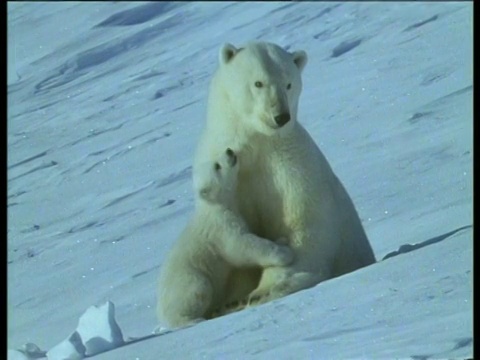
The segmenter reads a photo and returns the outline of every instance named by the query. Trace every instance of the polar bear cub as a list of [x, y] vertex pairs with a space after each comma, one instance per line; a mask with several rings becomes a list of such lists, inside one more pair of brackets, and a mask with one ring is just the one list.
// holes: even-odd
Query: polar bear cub
[[257, 236], [249, 232], [247, 225], [239, 215], [235, 203], [235, 199], [239, 162], [237, 156], [231, 149], [227, 149], [214, 161], [207, 162], [195, 169], [194, 186], [196, 194], [196, 206], [194, 215], [182, 233], [166, 259], [161, 271], [158, 287], [157, 315], [160, 321], [166, 321], [170, 327], [182, 327], [211, 317], [213, 312], [232, 300], [228, 284], [230, 274], [237, 268], [264, 268], [274, 266], [285, 266], [293, 262], [293, 251], [288, 247]]

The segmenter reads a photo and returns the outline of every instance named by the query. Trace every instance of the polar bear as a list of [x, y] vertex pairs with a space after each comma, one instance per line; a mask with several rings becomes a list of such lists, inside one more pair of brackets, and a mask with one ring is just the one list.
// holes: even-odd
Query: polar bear
[[220, 156], [197, 167], [194, 182], [196, 196], [196, 206], [194, 215], [169, 253], [161, 270], [158, 287], [157, 315], [160, 321], [166, 321], [170, 327], [182, 327], [209, 318], [214, 310], [235, 299], [235, 292], [244, 295], [239, 287], [229, 290], [227, 285], [231, 273], [237, 268], [243, 268], [246, 273], [256, 272], [251, 270], [276, 266], [287, 266], [293, 259], [293, 253], [290, 247], [250, 234], [244, 221], [238, 215], [234, 200], [239, 166], [238, 156], [230, 149], [222, 151]]
[[236, 204], [250, 231], [259, 236], [269, 239], [285, 238], [295, 254], [295, 259], [290, 265], [265, 268], [260, 275], [237, 271], [229, 286], [233, 288], [259, 283], [257, 287], [250, 286], [249, 299], [254, 303], [261, 303], [308, 288], [328, 279], [347, 273], [374, 263], [375, 257], [354, 205], [346, 190], [331, 168], [327, 160], [308, 133], [298, 121], [297, 114], [299, 98], [302, 88], [301, 73], [307, 62], [306, 51], [289, 52], [274, 44], [263, 42], [252, 42], [241, 48], [226, 43], [219, 52], [219, 64], [210, 84], [206, 123], [195, 154], [194, 169], [200, 164], [213, 158], [218, 149], [227, 146], [234, 150], [242, 159], [235, 196]]

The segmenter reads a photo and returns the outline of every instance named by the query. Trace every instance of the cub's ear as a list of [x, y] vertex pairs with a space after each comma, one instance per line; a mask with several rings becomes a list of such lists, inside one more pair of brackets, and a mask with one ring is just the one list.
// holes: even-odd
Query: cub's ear
[[226, 64], [231, 61], [236, 54], [239, 50], [233, 45], [229, 43], [225, 43], [222, 47], [219, 54], [219, 60], [221, 64]]
[[306, 51], [300, 50], [292, 53], [294, 63], [296, 64], [300, 71], [302, 71], [304, 68], [306, 64], [308, 59]]

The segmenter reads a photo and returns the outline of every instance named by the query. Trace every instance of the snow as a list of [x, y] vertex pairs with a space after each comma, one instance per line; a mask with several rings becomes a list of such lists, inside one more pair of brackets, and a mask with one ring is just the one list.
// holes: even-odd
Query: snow
[[122, 332], [115, 319], [115, 308], [113, 302], [107, 301], [103, 306], [90, 306], [80, 319], [76, 332], [77, 331], [86, 347], [86, 355], [92, 355], [111, 349], [124, 343]]
[[80, 318], [78, 325], [74, 332], [66, 339], [58, 344], [48, 351], [46, 355], [49, 360], [75, 360], [84, 358], [86, 356], [92, 356], [115, 348], [124, 344], [122, 332], [115, 319], [115, 308], [112, 302], [108, 301], [100, 306], [92, 306], [88, 308]]
[[36, 344], [31, 343], [27, 343], [23, 345], [18, 349], [8, 349], [7, 356], [8, 360], [24, 360], [35, 359], [45, 357], [46, 352], [40, 349]]
[[7, 354], [7, 359], [10, 360], [29, 360], [28, 356], [27, 356], [23, 353], [20, 351], [16, 350], [8, 349]]
[[155, 285], [161, 263], [193, 211], [191, 168], [194, 151], [204, 122], [208, 84], [217, 63], [219, 47], [227, 41], [237, 46], [254, 39], [276, 42], [290, 50], [304, 49], [308, 55], [298, 118], [313, 137], [348, 190], [361, 217], [378, 260], [399, 249], [397, 256], [278, 300], [185, 329], [145, 339], [95, 356], [98, 360], [180, 358], [202, 359], [463, 358], [473, 357], [473, 119], [473, 4], [469, 2], [402, 2], [368, 3], [298, 2], [222, 3], [192, 2], [156, 3], [136, 2], [8, 2], [8, 349], [22, 349], [22, 344], [33, 343], [48, 351], [72, 333], [80, 316], [92, 305], [114, 302], [117, 322], [126, 338], [149, 335], [158, 324], [155, 315]]
[[82, 342], [81, 338], [78, 332], [73, 332], [69, 337], [52, 348], [46, 353], [47, 360], [82, 360], [85, 356], [85, 347]]

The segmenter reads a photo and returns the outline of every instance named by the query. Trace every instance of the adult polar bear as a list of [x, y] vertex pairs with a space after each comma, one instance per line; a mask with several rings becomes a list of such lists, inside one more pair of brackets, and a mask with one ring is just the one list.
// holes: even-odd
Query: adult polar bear
[[253, 42], [241, 48], [226, 43], [220, 50], [218, 68], [212, 79], [209, 91], [207, 121], [197, 149], [194, 165], [194, 177], [200, 164], [213, 158], [219, 150], [230, 147], [238, 154], [242, 162], [239, 170], [236, 200], [240, 212], [253, 234], [270, 239], [286, 238], [295, 254], [294, 262], [287, 266], [265, 268], [261, 274], [239, 269], [232, 281], [231, 287], [245, 287], [245, 283], [252, 284], [243, 294], [260, 303], [311, 287], [322, 281], [350, 272], [375, 262], [375, 257], [352, 201], [342, 184], [333, 172], [328, 162], [311, 137], [297, 120], [298, 101], [302, 88], [301, 73], [307, 62], [307, 56], [304, 51], [288, 52], [273, 43]]

